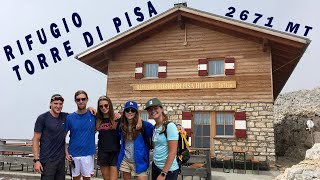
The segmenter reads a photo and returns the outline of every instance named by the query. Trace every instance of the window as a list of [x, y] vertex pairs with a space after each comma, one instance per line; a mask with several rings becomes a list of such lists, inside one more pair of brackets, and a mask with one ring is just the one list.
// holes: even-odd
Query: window
[[192, 137], [192, 145], [196, 148], [213, 148], [214, 144], [214, 138], [234, 138], [235, 136], [235, 123], [234, 112], [223, 112], [219, 111], [221, 112], [193, 112], [192, 129], [193, 134]]
[[233, 137], [234, 135], [234, 122], [233, 118], [234, 114], [231, 112], [216, 112], [215, 122], [216, 126], [216, 136], [223, 137]]
[[210, 112], [195, 112], [194, 115], [194, 139], [193, 137], [194, 141], [193, 143], [195, 148], [210, 148]]
[[208, 63], [208, 75], [223, 75], [226, 73], [224, 72], [225, 66], [225, 61], [223, 60], [209, 60]]
[[153, 78], [158, 77], [158, 68], [159, 64], [146, 64], [145, 67], [145, 77], [148, 78]]

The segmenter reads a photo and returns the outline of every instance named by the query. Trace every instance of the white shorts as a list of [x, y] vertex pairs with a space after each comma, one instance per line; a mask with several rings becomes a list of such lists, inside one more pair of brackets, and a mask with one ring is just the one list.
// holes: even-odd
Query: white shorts
[[72, 168], [72, 177], [76, 177], [80, 175], [80, 174], [85, 177], [92, 177], [94, 174], [94, 156], [92, 155], [90, 155], [88, 156], [72, 157], [74, 161], [75, 165], [75, 168]]

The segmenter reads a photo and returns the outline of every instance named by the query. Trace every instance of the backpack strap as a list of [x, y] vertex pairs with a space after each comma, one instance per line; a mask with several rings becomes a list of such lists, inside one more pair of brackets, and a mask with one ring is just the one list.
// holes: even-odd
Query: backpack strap
[[167, 122], [163, 124], [164, 128], [164, 130], [163, 131], [159, 133], [159, 135], [162, 134], [164, 134], [167, 139], [167, 128], [168, 124], [172, 122], [173, 123], [175, 123], [171, 121], [167, 121]]

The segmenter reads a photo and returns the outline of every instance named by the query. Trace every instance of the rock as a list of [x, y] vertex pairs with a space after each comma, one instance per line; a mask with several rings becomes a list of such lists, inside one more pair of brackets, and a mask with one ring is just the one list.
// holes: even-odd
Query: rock
[[301, 161], [299, 164], [295, 165], [294, 164], [291, 168], [287, 168], [283, 174], [281, 174], [274, 179], [279, 180], [309, 180], [320, 179], [320, 152], [320, 143], [316, 143], [311, 149], [307, 150], [305, 160]]

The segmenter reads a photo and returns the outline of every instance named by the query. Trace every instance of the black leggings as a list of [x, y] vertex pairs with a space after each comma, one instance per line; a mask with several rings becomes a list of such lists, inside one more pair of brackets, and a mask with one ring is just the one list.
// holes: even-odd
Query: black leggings
[[[153, 161], [152, 166], [152, 180], [156, 180], [157, 178], [160, 174], [162, 170], [155, 165]], [[170, 171], [168, 172], [166, 177], [165, 180], [177, 180], [179, 171], [179, 169], [172, 171]]]

